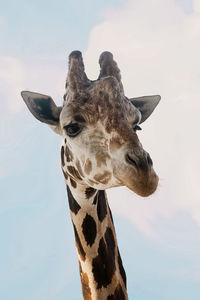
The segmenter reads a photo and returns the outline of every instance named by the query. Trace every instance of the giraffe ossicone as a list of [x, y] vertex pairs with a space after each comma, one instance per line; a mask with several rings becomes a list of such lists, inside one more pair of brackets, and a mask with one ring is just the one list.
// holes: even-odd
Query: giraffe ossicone
[[73, 51], [69, 57], [69, 65], [66, 86], [66, 90], [62, 107], [57, 107], [51, 97], [34, 92], [23, 91], [22, 96], [32, 114], [39, 120], [50, 125], [52, 129], [63, 137], [61, 149], [61, 161], [62, 169], [67, 186], [69, 204], [79, 260], [79, 265], [83, 295], [84, 299], [98, 299], [119, 300], [128, 299], [126, 287], [126, 276], [120, 256], [112, 218], [105, 192], [109, 188], [124, 185], [136, 193], [145, 197], [150, 195], [157, 189], [158, 177], [153, 168], [153, 164], [149, 154], [143, 148], [138, 138], [137, 130], [141, 129], [139, 125], [147, 119], [160, 101], [160, 95], [147, 96], [129, 99], [125, 96], [119, 69], [110, 52], [103, 52], [99, 58], [100, 74], [97, 80], [93, 81], [89, 80], [85, 72], [81, 51]]

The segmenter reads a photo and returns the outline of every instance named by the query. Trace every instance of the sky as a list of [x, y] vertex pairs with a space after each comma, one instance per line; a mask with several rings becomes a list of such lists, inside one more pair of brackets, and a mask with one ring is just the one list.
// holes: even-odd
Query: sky
[[0, 300], [48, 300], [81, 299], [81, 289], [73, 233], [68, 207], [66, 190], [60, 166], [60, 137], [51, 131], [48, 127], [34, 119], [25, 106], [20, 96], [20, 90], [36, 91], [52, 96], [57, 104], [61, 106], [66, 77], [69, 53], [76, 49], [82, 51], [88, 76], [92, 79], [97, 78], [99, 70], [98, 61], [100, 53], [106, 50], [111, 51], [121, 70], [125, 92], [128, 97], [156, 94], [161, 94], [162, 100], [152, 115], [143, 125], [139, 137], [145, 149], [150, 153], [154, 163], [154, 167], [160, 178], [158, 190], [150, 197], [144, 199], [125, 188], [116, 188], [108, 191], [109, 202], [113, 213], [120, 251], [128, 278], [128, 293], [130, 299], [139, 300], [200, 300], [200, 192], [199, 188], [200, 176], [200, 143], [199, 139], [200, 83], [200, 0], [146, 0], [54, 1], [5, 1], [0, 0], [0, 102], [2, 106], [0, 112], [0, 234], [1, 238], [0, 257]]

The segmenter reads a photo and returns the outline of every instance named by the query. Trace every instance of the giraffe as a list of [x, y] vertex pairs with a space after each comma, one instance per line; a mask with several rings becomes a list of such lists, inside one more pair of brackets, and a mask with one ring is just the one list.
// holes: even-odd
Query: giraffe
[[125, 95], [121, 79], [120, 71], [110, 52], [103, 52], [99, 58], [100, 72], [98, 79], [93, 81], [89, 80], [85, 72], [81, 51], [73, 51], [69, 57], [69, 65], [66, 83], [66, 90], [62, 107], [57, 107], [51, 97], [34, 92], [22, 91], [22, 97], [31, 113], [40, 121], [49, 125], [54, 131], [62, 136], [61, 153], [61, 166], [66, 184], [71, 218], [74, 230], [75, 240], [78, 257], [82, 292], [84, 300], [104, 299], [111, 300], [122, 300], [128, 299], [126, 277], [119, 250], [112, 216], [105, 190], [112, 187], [126, 186], [137, 194], [144, 197], [151, 195], [156, 190], [159, 180], [153, 168], [153, 163], [151, 157], [143, 148], [136, 132], [141, 129], [140, 124], [150, 116], [160, 100], [159, 95], [141, 97], [128, 99]]

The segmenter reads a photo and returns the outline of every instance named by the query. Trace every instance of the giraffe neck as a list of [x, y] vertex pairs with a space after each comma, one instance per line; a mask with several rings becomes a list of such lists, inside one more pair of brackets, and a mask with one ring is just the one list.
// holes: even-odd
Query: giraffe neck
[[79, 266], [82, 289], [84, 300], [98, 300], [102, 299], [113, 300], [124, 300], [128, 299], [126, 288], [126, 275], [122, 263], [119, 251], [111, 212], [108, 203], [105, 191], [101, 190], [96, 190], [90, 187], [85, 187], [81, 185], [74, 188], [67, 186], [68, 198], [72, 222], [74, 229], [76, 246], [79, 260]]

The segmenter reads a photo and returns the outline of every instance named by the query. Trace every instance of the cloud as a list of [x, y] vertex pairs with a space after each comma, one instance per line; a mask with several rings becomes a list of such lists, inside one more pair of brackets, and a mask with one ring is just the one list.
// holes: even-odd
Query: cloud
[[[30, 144], [31, 135], [30, 134], [34, 126], [37, 126], [37, 122], [32, 118], [25, 105], [20, 94], [22, 90], [26, 90], [35, 91], [46, 94], [51, 95], [59, 106], [62, 104], [62, 96], [64, 93], [65, 71], [65, 63], [45, 60], [30, 61], [26, 60], [22, 61], [14, 57], [0, 56], [0, 99], [1, 104], [0, 117], [0, 163], [1, 167], [0, 172], [0, 178], [4, 178], [14, 173], [18, 169], [22, 170], [25, 164], [24, 159], [28, 151], [26, 145], [24, 148], [26, 152], [22, 154], [22, 145]], [[28, 122], [26, 122], [26, 118], [30, 118]]]
[[25, 62], [26, 70], [26, 79], [24, 83], [23, 90], [27, 90], [34, 91], [49, 95], [53, 97], [55, 102], [59, 105], [62, 105], [65, 83], [67, 66], [66, 68], [66, 62], [63, 58], [63, 61], [53, 60], [38, 60], [40, 59], [35, 60], [31, 59], [31, 60]]
[[194, 12], [198, 13], [199, 15], [200, 13], [200, 1], [198, 0], [193, 0], [193, 4]]
[[155, 168], [160, 177], [160, 185], [157, 192], [148, 199], [141, 199], [126, 189], [114, 189], [109, 192], [112, 207], [114, 211], [129, 218], [138, 228], [150, 236], [156, 236], [156, 227], [160, 219], [184, 213], [189, 214], [200, 226], [200, 194], [198, 186], [200, 179], [199, 171], [200, 165], [199, 117], [200, 105], [200, 87], [199, 83], [200, 77], [200, 62], [199, 58], [200, 48], [200, 1], [193, 1], [193, 10], [191, 14], [186, 13], [176, 1], [172, 0], [161, 1], [157, 0], [137, 0], [126, 2], [124, 6], [117, 10], [110, 10], [104, 13], [104, 21], [92, 29], [87, 50], [85, 54], [86, 67], [88, 75], [92, 78], [98, 77], [97, 65], [98, 55], [103, 51], [108, 50], [112, 52], [121, 70], [123, 82], [127, 97], [160, 93], [162, 97], [161, 103], [149, 120], [144, 123], [140, 138], [145, 148], [152, 156]]
[[16, 58], [12, 57], [4, 56], [0, 56], [0, 92], [1, 102], [3, 102], [5, 110], [10, 114], [15, 114], [21, 112], [25, 107], [20, 94], [21, 91], [27, 89], [45, 93], [53, 93], [53, 95], [60, 98], [60, 105], [62, 102], [62, 96], [64, 93], [64, 82], [65, 78], [64, 69], [64, 62], [62, 67], [58, 62], [46, 61], [47, 60], [39, 61], [22, 61]]
[[13, 57], [4, 56], [0, 56], [0, 89], [1, 103], [2, 101], [10, 113], [15, 113], [20, 111], [22, 107], [22, 101], [20, 101], [20, 90], [22, 90], [24, 78], [24, 68], [23, 63], [19, 60]]
[[1, 105], [0, 116], [0, 163], [1, 167], [0, 172], [0, 178], [6, 177], [9, 174], [13, 172], [13, 168], [19, 163], [21, 157], [21, 153], [19, 153], [19, 157], [16, 159], [16, 149], [20, 142], [19, 134], [21, 133], [21, 127], [24, 127], [24, 123], [22, 126], [22, 120], [14, 117], [17, 115], [23, 110], [24, 106], [21, 99], [20, 92], [23, 88], [24, 76], [24, 67], [23, 63], [19, 60], [13, 57], [4, 56], [0, 56], [0, 101]]

